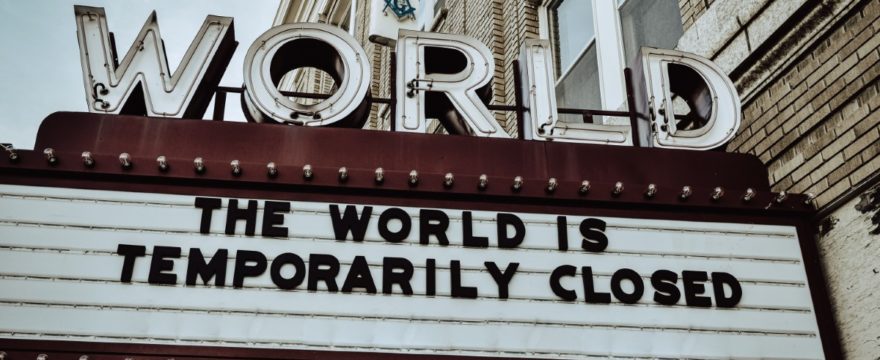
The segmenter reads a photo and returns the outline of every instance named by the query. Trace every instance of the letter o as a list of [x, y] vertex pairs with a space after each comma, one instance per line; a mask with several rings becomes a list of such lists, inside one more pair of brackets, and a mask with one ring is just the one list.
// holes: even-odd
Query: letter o
[[[290, 290], [294, 289], [302, 283], [305, 278], [306, 272], [304, 261], [298, 255], [291, 253], [282, 253], [274, 259], [271, 265], [270, 273], [273, 283], [281, 289], [286, 290]], [[293, 266], [295, 271], [293, 276], [285, 279], [281, 273], [283, 266], [288, 264]]]
[[[309, 126], [324, 126], [332, 124], [351, 127], [362, 127], [369, 113], [369, 104], [366, 100], [372, 80], [371, 68], [367, 55], [352, 36], [338, 28], [326, 24], [312, 23], [296, 23], [273, 27], [257, 38], [248, 50], [244, 62], [244, 92], [241, 98], [246, 117], [252, 122], [267, 122], [286, 123]], [[313, 67], [327, 72], [334, 80], [339, 89], [327, 99], [312, 105], [300, 104], [281, 94], [277, 87], [281, 79], [288, 71], [304, 67]]]
[[[399, 208], [390, 208], [384, 211], [383, 211], [379, 218], [378, 229], [380, 236], [388, 242], [396, 243], [405, 240], [411, 231], [412, 223], [410, 216], [407, 212]], [[401, 221], [401, 228], [395, 232], [389, 229], [389, 222], [394, 219]]]
[[[614, 296], [616, 298], [620, 301], [627, 304], [635, 304], [641, 299], [644, 293], [644, 284], [640, 275], [632, 269], [625, 268], [617, 270], [612, 276], [611, 281], [611, 289]], [[622, 280], [628, 280], [633, 284], [634, 288], [632, 293], [626, 293], [621, 286]]]

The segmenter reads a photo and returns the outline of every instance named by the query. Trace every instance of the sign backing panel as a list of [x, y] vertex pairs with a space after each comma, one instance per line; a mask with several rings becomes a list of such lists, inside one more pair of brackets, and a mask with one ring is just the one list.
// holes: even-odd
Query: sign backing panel
[[[449, 216], [449, 245], [420, 244], [417, 230], [397, 244], [383, 240], [378, 230], [378, 216], [389, 206], [372, 206], [373, 215], [362, 242], [335, 239], [329, 205], [344, 207], [351, 204], [293, 201], [282, 223], [290, 230], [287, 239], [244, 235], [244, 222], [239, 223], [235, 235], [224, 235], [226, 205], [216, 211], [208, 234], [199, 233], [202, 210], [194, 207], [194, 196], [3, 185], [0, 189], [2, 287], [17, 290], [3, 293], [0, 305], [1, 330], [15, 338], [304, 349], [516, 357], [561, 357], [618, 356], [822, 358], [822, 349], [795, 227], [786, 226], [643, 219], [595, 216], [607, 223], [608, 248], [599, 254], [580, 250], [579, 222], [593, 216], [513, 212], [525, 223], [525, 240], [514, 250], [495, 247], [498, 212], [472, 211], [472, 234], [489, 238], [488, 248], [462, 247], [463, 209], [438, 209]], [[328, 292], [326, 283], [310, 292], [305, 283], [291, 291], [278, 289], [267, 272], [245, 280], [243, 288], [230, 286], [237, 250], [259, 251], [270, 260], [285, 252], [297, 254], [308, 262], [310, 254], [329, 254], [340, 261], [339, 286], [356, 256], [364, 256], [377, 286], [381, 288], [383, 258], [405, 258], [413, 263], [412, 294], [369, 294], [359, 288], [349, 293]], [[685, 270], [724, 271], [736, 276], [742, 285], [742, 299], [734, 309], [687, 307], [684, 299], [669, 307], [651, 301], [650, 274], [661, 268], [680, 273]], [[578, 301], [565, 301], [553, 294], [547, 281], [554, 268], [563, 265], [591, 266], [596, 292], [608, 292], [611, 275], [620, 268], [631, 268], [644, 277], [646, 293], [637, 304], [586, 304], [581, 277], [562, 278], [561, 285], [578, 293]], [[189, 250], [195, 247], [207, 256], [222, 248], [230, 251], [225, 286], [208, 285], [184, 286]], [[179, 247], [184, 251], [169, 273], [177, 274], [176, 286], [148, 284], [152, 251], [156, 246]], [[148, 256], [136, 260], [131, 283], [119, 282], [124, 257], [117, 254], [118, 244], [144, 245]], [[520, 265], [509, 285], [509, 298], [499, 300], [499, 287], [485, 268], [484, 262], [495, 262], [502, 269], [513, 261]], [[451, 261], [460, 261], [461, 285], [477, 288], [477, 299], [450, 297]], [[566, 216], [570, 250], [559, 251], [558, 215]], [[426, 296], [427, 258], [435, 261], [436, 294]], [[420, 208], [401, 207], [417, 223]], [[263, 220], [262, 203], [256, 220]]]

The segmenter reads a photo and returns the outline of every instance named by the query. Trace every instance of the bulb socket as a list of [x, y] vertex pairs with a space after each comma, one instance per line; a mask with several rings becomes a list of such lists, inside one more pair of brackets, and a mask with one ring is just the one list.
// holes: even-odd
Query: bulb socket
[[657, 193], [657, 186], [653, 183], [648, 185], [644, 194], [646, 198], [653, 198]]
[[170, 169], [170, 165], [169, 165], [165, 156], [161, 155], [156, 158], [157, 165], [160, 172], [166, 172]]
[[747, 188], [742, 198], [743, 202], [749, 202], [756, 196], [756, 192], [751, 188]]
[[711, 194], [711, 198], [713, 201], [717, 201], [721, 199], [724, 195], [725, 193], [723, 188], [721, 187], [715, 187], [712, 192]]
[[583, 180], [578, 189], [578, 193], [582, 195], [584, 195], [588, 194], [591, 188], [591, 182], [587, 180]]
[[806, 197], [804, 201], [804, 204], [810, 206], [814, 205], [814, 202], [816, 198], [816, 195], [812, 193], [805, 193]]
[[780, 204], [784, 202], [787, 199], [788, 195], [785, 191], [780, 191], [776, 196], [774, 200], [776, 203]]
[[204, 174], [206, 171], [206, 166], [202, 157], [197, 157], [193, 160], [193, 164], [194, 170], [197, 174]]
[[130, 154], [126, 153], [121, 153], [118, 158], [121, 166], [123, 170], [128, 170], [132, 168], [133, 167], [133, 163]]
[[523, 185], [523, 178], [520, 176], [515, 176], [513, 180], [513, 182], [511, 188], [514, 192], [516, 192], [520, 191]]
[[83, 164], [86, 168], [90, 168], [94, 167], [95, 163], [95, 161], [90, 151], [83, 151], [81, 155], [82, 160]]
[[413, 187], [418, 185], [419, 181], [419, 175], [417, 170], [411, 170], [408, 176], [408, 182], [409, 186]]
[[617, 196], [618, 196], [623, 193], [624, 188], [624, 184], [621, 182], [619, 181], [615, 183], [612, 189], [612, 195], [616, 197]]
[[9, 161], [13, 163], [17, 163], [20, 159], [20, 158], [16, 150], [10, 147], [11, 148], [7, 148]]
[[375, 169], [374, 174], [374, 182], [380, 186], [383, 182], [384, 184], [385, 176], [384, 169], [381, 167], [379, 167]]
[[233, 176], [237, 176], [236, 177], [241, 175], [243, 171], [239, 160], [232, 160], [230, 163], [231, 172]]
[[46, 148], [42, 151], [46, 159], [47, 163], [51, 166], [57, 165], [59, 161], [57, 157], [53, 148]]
[[443, 185], [446, 189], [451, 188], [454, 184], [454, 175], [451, 172], [449, 173], [444, 174]]
[[680, 198], [681, 200], [685, 200], [689, 198], [693, 193], [693, 191], [691, 187], [687, 185], [686, 185], [681, 188]]
[[558, 182], [556, 178], [552, 177], [550, 179], [549, 177], [545, 191], [548, 193], [554, 193], [558, 187]]
[[338, 169], [338, 180], [340, 183], [344, 183], [348, 181], [349, 175], [347, 168], [344, 166]]

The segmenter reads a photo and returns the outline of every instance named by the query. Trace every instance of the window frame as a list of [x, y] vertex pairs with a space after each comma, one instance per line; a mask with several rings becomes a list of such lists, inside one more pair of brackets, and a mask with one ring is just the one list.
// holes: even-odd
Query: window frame
[[[597, 62], [598, 68], [601, 104], [603, 110], [616, 110], [626, 108], [626, 101], [625, 80], [623, 71], [625, 67], [623, 39], [620, 22], [620, 9], [628, 0], [590, 0], [593, 10], [593, 17], [594, 35], [592, 40], [588, 42], [568, 68], [560, 70], [555, 84], [557, 85], [565, 79], [575, 65], [579, 62], [592, 46], [596, 47]], [[585, 0], [543, 0], [538, 8], [539, 32], [539, 38], [553, 42], [551, 26], [552, 12], [564, 1], [587, 1]], [[607, 124], [615, 124], [627, 119], [618, 119], [603, 117], [600, 122]], [[555, 45], [554, 45], [554, 58], [559, 56]]]
[[[577, 51], [575, 56], [570, 64], [562, 69], [562, 60], [559, 51], [560, 45], [553, 39], [557, 39], [548, 32], [549, 38], [553, 47], [555, 62], [554, 66], [558, 66], [558, 75], [555, 81], [555, 86], [558, 86], [569, 74], [596, 42], [595, 25], [594, 28], [594, 33], [581, 49]], [[557, 12], [559, 6], [566, 0], [548, 0], [546, 5], [547, 17], [547, 27], [550, 29], [558, 28], [557, 19], [558, 17], [553, 15], [553, 12]], [[573, 1], [593, 1], [591, 0], [570, 0]]]

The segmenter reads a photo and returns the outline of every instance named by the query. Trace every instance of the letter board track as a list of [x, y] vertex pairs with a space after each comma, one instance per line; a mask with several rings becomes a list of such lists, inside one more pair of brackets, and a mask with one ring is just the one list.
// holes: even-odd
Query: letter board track
[[[437, 209], [448, 216], [447, 246], [431, 235], [427, 245], [420, 243], [419, 208], [356, 205], [362, 219], [368, 207], [372, 212], [361, 241], [336, 239], [330, 207], [347, 205], [292, 201], [290, 213], [282, 213], [289, 237], [247, 237], [248, 219], [239, 220], [233, 235], [227, 235], [228, 199], [213, 213], [208, 235], [198, 231], [202, 212], [189, 196], [17, 186], [2, 186], [0, 200], [3, 289], [0, 308], [3, 331], [22, 337], [44, 338], [56, 334], [110, 341], [123, 337], [132, 342], [166, 342], [172, 339], [210, 344], [303, 348], [322, 346], [361, 351], [433, 351], [452, 354], [518, 356], [579, 356], [608, 354], [704, 357], [778, 357], [809, 358], [821, 355], [821, 345], [795, 229], [789, 226], [752, 225], [602, 217], [566, 216], [569, 250], [559, 251], [559, 214], [515, 214], [523, 223], [524, 240], [516, 248], [498, 248], [498, 212], [474, 211], [464, 223], [461, 209]], [[732, 307], [719, 307], [712, 283], [704, 280], [685, 288], [682, 271], [730, 273], [740, 282], [742, 299]], [[635, 304], [625, 304], [612, 294], [603, 300], [585, 298], [587, 292], [611, 294], [612, 276], [623, 268], [636, 272], [643, 294]], [[601, 252], [583, 251], [579, 224], [590, 218], [606, 224], [607, 247]], [[204, 261], [222, 249], [229, 256], [223, 267], [224, 279], [210, 278], [207, 286], [201, 277], [185, 287]], [[661, 291], [652, 286], [652, 274], [660, 270], [672, 271], [674, 288], [664, 294], [682, 294], [670, 307], [652, 299]], [[485, 264], [494, 263], [503, 270], [511, 263], [519, 264], [508, 285], [506, 300], [499, 299], [499, 287]], [[134, 258], [131, 279], [119, 280], [126, 258], [117, 251], [120, 244], [146, 247], [146, 256]], [[550, 284], [553, 270], [566, 264], [577, 268], [575, 273], [558, 278], [558, 286], [577, 295], [570, 302], [554, 294]], [[388, 271], [401, 272], [404, 266], [388, 269], [391, 258], [408, 264], [412, 276], [384, 291]], [[304, 275], [290, 292], [271, 279], [277, 275], [286, 280]], [[383, 227], [379, 217], [396, 210], [402, 215]], [[463, 236], [483, 238], [478, 247], [463, 247]], [[357, 257], [366, 259], [367, 281], [353, 263]], [[253, 216], [257, 228], [263, 227], [263, 200]], [[628, 295], [636, 291], [632, 280], [617, 282]], [[591, 267], [593, 285], [585, 290], [584, 267]], [[305, 266], [280, 258], [285, 252], [297, 255]], [[160, 275], [157, 248], [168, 263]], [[389, 242], [379, 234], [383, 231], [395, 234]], [[251, 256], [241, 265], [235, 254]]]

